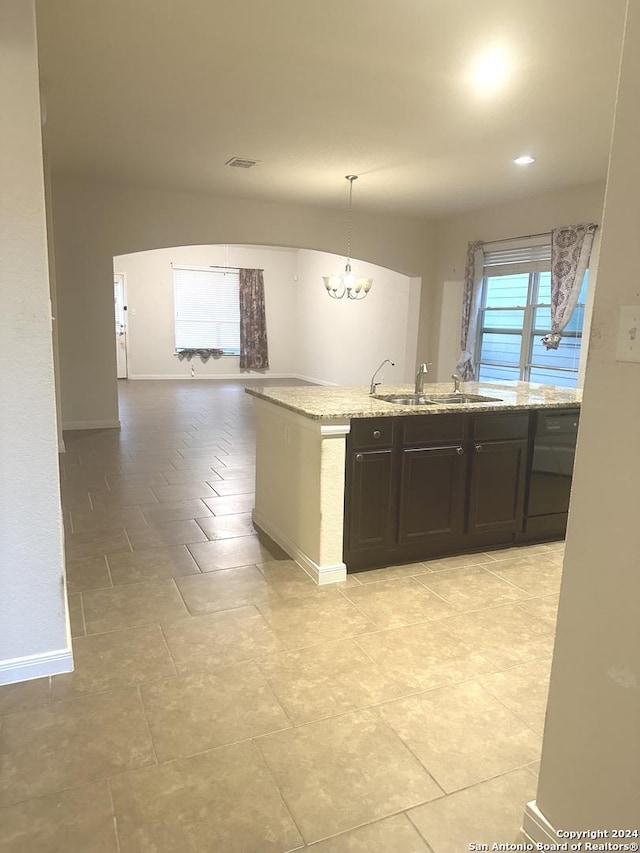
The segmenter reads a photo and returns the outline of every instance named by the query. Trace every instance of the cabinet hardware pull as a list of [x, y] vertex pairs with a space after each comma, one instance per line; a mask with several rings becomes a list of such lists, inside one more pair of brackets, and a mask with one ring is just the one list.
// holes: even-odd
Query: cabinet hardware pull
[[373, 432], [373, 436], [375, 439], [379, 439], [381, 436], [381, 432], [380, 430], [376, 430]]
[[483, 450], [483, 446], [480, 444], [475, 444], [475, 448], [478, 453], [482, 452]]
[[459, 455], [463, 455], [464, 451], [464, 449], [462, 446], [458, 446], [456, 449], [457, 454]]
[[363, 459], [363, 455], [362, 453], [358, 453], [355, 458], [357, 462], [361, 462]]

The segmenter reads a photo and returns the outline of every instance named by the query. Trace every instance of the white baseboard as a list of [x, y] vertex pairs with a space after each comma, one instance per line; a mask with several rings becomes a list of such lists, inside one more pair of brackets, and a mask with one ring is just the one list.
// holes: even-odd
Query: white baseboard
[[288, 373], [264, 373], [260, 371], [241, 371], [243, 372], [219, 374], [196, 373], [193, 377], [188, 372], [184, 374], [130, 374], [127, 378], [130, 380], [186, 380], [192, 381], [203, 380], [238, 380], [269, 379], [294, 379], [298, 377], [294, 374]]
[[555, 830], [538, 808], [536, 801], [532, 801], [526, 804], [523, 820], [522, 829], [528, 841], [535, 843], [553, 843], [557, 844], [559, 840]]
[[84, 430], [93, 429], [116, 428], [121, 428], [121, 423], [119, 419], [110, 419], [108, 420], [99, 420], [71, 421], [63, 422], [62, 426], [64, 430]]
[[254, 509], [252, 518], [256, 526], [263, 531], [290, 555], [301, 568], [319, 585], [324, 585], [339, 582], [346, 580], [346, 564], [342, 563], [322, 566], [318, 564], [297, 546], [292, 543], [290, 539]]
[[62, 649], [40, 655], [34, 655], [0, 661], [0, 685], [5, 685], [73, 671], [73, 659], [71, 649]]
[[323, 380], [299, 374], [294, 374], [292, 377], [300, 380], [309, 382], [313, 384], [324, 386], [337, 386], [338, 383]]

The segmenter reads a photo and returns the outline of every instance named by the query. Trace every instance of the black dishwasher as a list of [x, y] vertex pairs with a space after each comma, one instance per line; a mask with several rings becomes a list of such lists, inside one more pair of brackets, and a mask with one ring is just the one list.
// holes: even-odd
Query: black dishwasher
[[522, 539], [563, 538], [566, 529], [579, 419], [579, 409], [541, 410], [534, 413], [535, 421], [532, 446], [529, 461], [525, 507], [524, 529]]

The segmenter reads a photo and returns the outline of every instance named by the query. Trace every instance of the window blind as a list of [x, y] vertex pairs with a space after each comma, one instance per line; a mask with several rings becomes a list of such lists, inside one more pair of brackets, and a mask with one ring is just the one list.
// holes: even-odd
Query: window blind
[[551, 243], [547, 242], [542, 244], [520, 245], [504, 245], [493, 248], [485, 247], [484, 256], [484, 266], [487, 275], [501, 273], [496, 268], [500, 267], [525, 265], [530, 269], [538, 264], [543, 265], [548, 269], [551, 259]]
[[215, 269], [183, 266], [173, 268], [175, 323], [175, 350], [220, 348], [227, 354], [240, 354], [239, 332], [240, 322], [239, 295], [239, 271], [232, 269]]

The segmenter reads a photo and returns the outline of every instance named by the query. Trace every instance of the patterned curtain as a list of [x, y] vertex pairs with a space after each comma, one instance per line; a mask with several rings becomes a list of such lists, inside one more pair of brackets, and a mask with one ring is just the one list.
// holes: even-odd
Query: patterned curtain
[[558, 349], [562, 337], [562, 333], [572, 317], [578, 299], [589, 258], [597, 225], [590, 223], [558, 228], [552, 231], [551, 267], [551, 332], [543, 337], [541, 341], [547, 349]]
[[460, 345], [462, 351], [460, 359], [457, 365], [457, 370], [463, 381], [470, 381], [475, 379], [475, 367], [473, 363], [473, 356], [475, 348], [478, 320], [479, 302], [483, 276], [484, 258], [483, 243], [478, 241], [468, 243], [466, 260]]
[[265, 369], [269, 368], [265, 308], [263, 271], [255, 269], [239, 269], [240, 335], [240, 369]]

